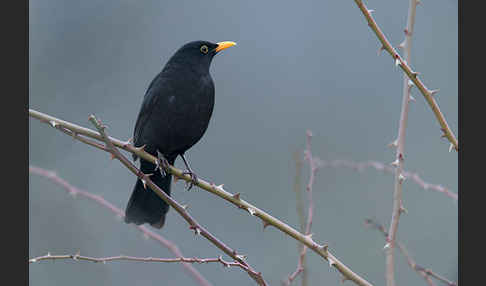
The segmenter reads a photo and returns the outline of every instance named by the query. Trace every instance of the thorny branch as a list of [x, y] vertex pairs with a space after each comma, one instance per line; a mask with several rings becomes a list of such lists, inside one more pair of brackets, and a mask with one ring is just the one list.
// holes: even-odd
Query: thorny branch
[[[87, 198], [106, 208], [119, 217], [123, 219], [124, 215], [123, 211], [102, 197], [98, 195], [79, 189], [60, 177], [53, 171], [33, 166], [29, 166], [29, 172], [46, 178], [50, 180], [61, 187], [74, 197], [78, 196]], [[146, 226], [131, 224], [138, 230], [143, 233], [144, 237], [153, 239], [167, 248], [177, 257], [184, 257], [177, 245], [158, 234], [150, 230]], [[182, 263], [182, 265], [195, 280], [197, 282], [202, 286], [211, 286], [212, 284], [205, 278], [190, 264], [186, 263]]]
[[77, 254], [57, 255], [51, 255], [49, 252], [47, 255], [43, 256], [36, 257], [29, 259], [29, 264], [45, 260], [64, 260], [85, 261], [89, 261], [97, 263], [103, 263], [115, 261], [126, 261], [147, 262], [170, 263], [196, 263], [200, 264], [209, 263], [219, 263], [228, 268], [231, 267], [238, 267], [246, 271], [248, 267], [238, 262], [230, 262], [223, 260], [221, 256], [217, 258], [184, 258], [186, 257], [169, 258], [138, 257], [122, 255], [109, 257], [101, 257], [99, 258], [95, 257], [83, 256], [78, 253]]
[[[388, 233], [387, 242], [385, 246], [386, 250], [386, 270], [385, 274], [387, 286], [395, 286], [394, 255], [395, 243], [399, 222], [400, 215], [404, 211], [402, 194], [404, 178], [403, 173], [403, 164], [405, 153], [405, 140], [409, 109], [409, 104], [411, 100], [411, 96], [410, 91], [413, 85], [404, 73], [403, 80], [403, 90], [402, 103], [399, 123], [398, 134], [397, 138], [395, 142], [396, 152], [395, 161], [392, 163], [395, 167], [395, 176], [393, 200], [393, 207], [391, 220]], [[403, 49], [405, 52], [405, 62], [411, 63], [411, 41], [414, 28], [417, 0], [410, 0], [407, 23], [405, 31], [405, 39], [402, 45]]]
[[[329, 265], [335, 267], [345, 278], [354, 282], [358, 285], [368, 286], [373, 285], [354, 272], [332, 254], [328, 249], [327, 245], [321, 245], [317, 243], [310, 237], [303, 234], [262, 210], [247, 202], [241, 198], [240, 193], [232, 194], [223, 189], [222, 185], [217, 186], [202, 179], [198, 178], [196, 186], [228, 201], [235, 205], [239, 208], [245, 210], [251, 215], [261, 219], [264, 225], [271, 225], [307, 246], [313, 251], [329, 262]], [[37, 119], [59, 130], [64, 129], [69, 130], [70, 134], [75, 134], [74, 139], [83, 136], [102, 141], [105, 139], [97, 132], [34, 110], [29, 108], [29, 116]], [[143, 159], [156, 164], [157, 158], [147, 153], [141, 148], [136, 148], [127, 141], [122, 141], [108, 136], [108, 140], [117, 147], [123, 149], [132, 153]], [[188, 182], [192, 181], [191, 177], [183, 173], [183, 171], [173, 166], [169, 166], [167, 171], [173, 175]], [[105, 147], [99, 149], [107, 151]], [[95, 144], [93, 146], [98, 148]]]
[[[403, 256], [406, 258], [408, 265], [425, 279], [429, 286], [433, 286], [436, 284], [431, 280], [431, 276], [432, 277], [450, 286], [457, 286], [457, 283], [449, 280], [437, 274], [431, 270], [418, 265], [408, 252], [405, 247], [400, 241], [396, 241], [398, 247]], [[365, 226], [373, 228], [378, 230], [387, 238], [388, 234], [383, 225], [380, 224], [371, 219], [365, 219]]]
[[236, 261], [242, 264], [245, 270], [249, 275], [253, 279], [260, 285], [264, 286], [267, 285], [262, 276], [261, 272], [256, 272], [249, 264], [244, 261], [244, 256], [239, 254], [234, 250], [230, 248], [208, 231], [201, 225], [187, 212], [185, 208], [169, 196], [150, 180], [150, 176], [142, 172], [124, 156], [120, 152], [115, 146], [105, 132], [106, 126], [102, 125], [100, 121], [96, 119], [92, 114], [89, 118], [92, 124], [96, 127], [113, 157], [117, 159], [139, 178], [162, 199], [174, 209], [187, 221], [190, 226], [189, 228], [195, 231], [195, 234], [200, 234], [225, 253]]
[[[379, 27], [371, 14], [373, 11], [368, 9], [365, 5], [362, 0], [355, 0], [355, 2], [365, 17], [370, 27], [375, 33], [382, 45], [381, 50], [386, 50], [392, 57], [394, 59], [395, 65], [399, 66], [405, 73], [411, 81], [419, 90], [426, 100], [433, 112], [441, 127], [443, 133], [442, 136], [447, 138], [451, 144], [449, 151], [452, 149], [459, 150], [458, 142], [454, 134], [450, 128], [434, 97], [438, 90], [429, 90], [419, 78], [419, 73], [412, 70], [406, 60], [404, 60], [392, 46]], [[418, 0], [410, 0], [417, 3]]]

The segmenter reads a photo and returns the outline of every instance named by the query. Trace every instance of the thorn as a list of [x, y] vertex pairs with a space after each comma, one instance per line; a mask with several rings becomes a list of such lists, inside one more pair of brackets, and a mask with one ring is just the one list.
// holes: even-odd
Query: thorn
[[397, 167], [399, 164], [399, 160], [397, 159], [391, 163], [391, 165]]
[[400, 206], [400, 210], [399, 208], [400, 213], [403, 213], [408, 214], [408, 210], [407, 209], [402, 206], [404, 205]]
[[331, 267], [336, 264], [334, 260], [332, 258], [328, 257], [329, 265]]
[[436, 90], [429, 90], [430, 96], [433, 96], [439, 92], [439, 89], [434, 89]]
[[411, 33], [407, 30], [409, 29], [404, 29], [404, 34], [407, 36], [411, 36]]
[[245, 255], [236, 255], [237, 258], [243, 260], [244, 260], [248, 257]]
[[254, 216], [255, 214], [255, 210], [252, 208], [247, 208], [247, 211], [251, 214], [249, 215]]
[[345, 284], [344, 283], [345, 281], [350, 280], [350, 279], [344, 276], [343, 275], [341, 279], [341, 283]]
[[416, 78], [417, 78], [417, 76], [421, 73], [417, 72], [412, 72], [412, 76]]
[[51, 255], [49, 251], [47, 254], [47, 257], [50, 257]]
[[188, 208], [188, 205], [186, 204], [181, 206], [183, 207], [182, 208], [185, 210], [189, 209]]
[[35, 259], [30, 259], [29, 261], [33, 263], [37, 262], [37, 260]]
[[240, 193], [235, 193], [237, 194], [234, 194], [231, 196], [237, 200], [240, 200]]
[[328, 250], [328, 245], [326, 244], [319, 246], [319, 249], [323, 250], [325, 252], [329, 251]]
[[382, 54], [381, 53], [385, 48], [383, 45], [378, 49], [378, 55]]
[[409, 100], [413, 102], [416, 102], [416, 99], [411, 95], [409, 95]]
[[146, 144], [145, 144], [140, 147], [134, 147], [134, 149], [140, 152], [146, 151], [144, 149], [146, 146]]
[[414, 85], [413, 81], [412, 81], [409, 79], [407, 83], [409, 88], [413, 87]]
[[401, 63], [398, 57], [396, 57], [395, 62], [396, 67], [397, 66], [401, 64]]
[[450, 151], [451, 153], [454, 148], [454, 144], [450, 143], [449, 149], [449, 153]]
[[391, 246], [389, 242], [385, 244], [383, 248], [383, 250], [386, 250], [390, 248]]
[[219, 189], [224, 190], [223, 188], [224, 184], [220, 184], [222, 185], [218, 185], [217, 188], [221, 188]]
[[401, 184], [406, 178], [403, 176], [404, 175], [400, 173], [398, 177], [398, 178]]
[[399, 153], [398, 159], [402, 162], [404, 161], [404, 157], [402, 153]]
[[144, 189], [147, 190], [146, 185], [146, 181], [143, 179], [141, 179], [141, 180], [143, 184]]
[[369, 10], [367, 10], [369, 14], [370, 12], [370, 14], [376, 11], [372, 9], [368, 9]]
[[395, 139], [395, 140], [387, 145], [388, 147], [392, 148], [396, 148], [398, 145], [398, 139]]
[[52, 120], [48, 122], [50, 123], [50, 125], [54, 128], [59, 124], [53, 120]]
[[195, 231], [195, 235], [200, 235], [201, 233], [201, 229], [200, 231], [199, 227], [191, 225], [190, 227], [189, 225], [189, 229], [191, 229]]
[[311, 233], [307, 235], [303, 235], [307, 238], [306, 239], [312, 240], [313, 233]]
[[402, 49], [402, 51], [405, 47], [405, 41], [401, 42], [398, 46], [398, 48]]
[[263, 230], [266, 230], [264, 229], [270, 225], [271, 224], [265, 221], [261, 221], [263, 222]]
[[78, 260], [78, 258], [80, 255], [80, 251], [79, 249], [73, 257], [73, 260]]

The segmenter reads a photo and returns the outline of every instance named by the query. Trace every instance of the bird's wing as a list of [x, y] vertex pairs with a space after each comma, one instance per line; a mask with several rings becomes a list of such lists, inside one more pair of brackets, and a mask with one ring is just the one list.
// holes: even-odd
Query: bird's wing
[[[134, 146], [139, 147], [143, 145], [142, 138], [143, 130], [146, 124], [149, 120], [153, 111], [155, 105], [158, 98], [157, 94], [152, 87], [157, 84], [154, 83], [162, 79], [159, 74], [150, 84], [147, 90], [143, 100], [142, 105], [139, 112], [135, 126], [133, 140]], [[136, 159], [136, 157], [133, 158]]]

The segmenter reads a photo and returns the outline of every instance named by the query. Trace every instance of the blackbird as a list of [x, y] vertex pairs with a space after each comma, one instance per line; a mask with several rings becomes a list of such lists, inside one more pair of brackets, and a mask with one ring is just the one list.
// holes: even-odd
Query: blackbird
[[[162, 70], [151, 82], [145, 94], [134, 129], [133, 143], [135, 147], [145, 146], [144, 150], [152, 155], [164, 158], [166, 163], [173, 165], [177, 156], [181, 156], [192, 179], [196, 181], [197, 177], [191, 169], [183, 154], [201, 139], [207, 128], [213, 111], [215, 91], [213, 80], [209, 72], [210, 65], [214, 56], [222, 50], [236, 44], [228, 41], [216, 43], [205, 41], [193, 41], [184, 45], [171, 57]], [[166, 214], [170, 207], [154, 192], [138, 179], [135, 185], [125, 211], [125, 222], [138, 224], [149, 223], [152, 227], [160, 229], [164, 226]], [[150, 179], [169, 196], [172, 174], [161, 171], [158, 166], [140, 158], [140, 168], [143, 173], [150, 174]], [[134, 160], [138, 159], [134, 154]]]

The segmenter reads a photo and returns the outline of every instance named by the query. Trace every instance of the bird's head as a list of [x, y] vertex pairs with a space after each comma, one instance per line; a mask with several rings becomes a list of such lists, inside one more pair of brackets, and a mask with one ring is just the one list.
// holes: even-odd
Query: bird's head
[[169, 62], [174, 62], [178, 64], [186, 64], [191, 66], [191, 68], [201, 69], [204, 71], [209, 71], [209, 67], [214, 56], [221, 51], [237, 44], [235, 42], [227, 41], [217, 43], [213, 43], [208, 41], [194, 41], [186, 44], [179, 48], [176, 52], [172, 57]]

